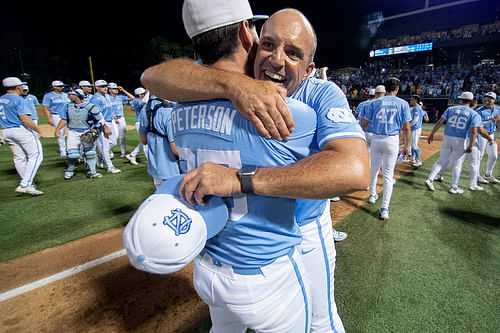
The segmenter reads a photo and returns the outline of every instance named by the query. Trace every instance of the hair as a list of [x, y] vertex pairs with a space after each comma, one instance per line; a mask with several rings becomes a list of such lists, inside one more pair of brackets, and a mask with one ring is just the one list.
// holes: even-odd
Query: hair
[[421, 101], [421, 97], [418, 95], [411, 95], [410, 97], [411, 99], [415, 99], [417, 102], [418, 105]]
[[193, 46], [195, 51], [201, 58], [204, 64], [209, 65], [214, 63], [223, 58], [230, 58], [234, 53], [238, 44], [238, 37], [239, 29], [242, 23], [238, 22], [233, 24], [214, 29], [203, 33], [192, 38]]
[[386, 92], [390, 93], [391, 92], [395, 91], [400, 85], [400, 81], [398, 78], [394, 77], [390, 77], [385, 80], [384, 85], [386, 89]]

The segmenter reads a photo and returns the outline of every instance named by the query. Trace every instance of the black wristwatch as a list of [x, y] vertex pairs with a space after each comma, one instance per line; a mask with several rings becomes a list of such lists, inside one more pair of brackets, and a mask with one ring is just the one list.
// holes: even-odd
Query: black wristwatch
[[238, 172], [238, 176], [241, 184], [241, 188], [243, 193], [254, 193], [253, 180], [253, 178], [256, 173], [258, 169], [258, 167], [254, 165], [246, 165], [241, 168]]

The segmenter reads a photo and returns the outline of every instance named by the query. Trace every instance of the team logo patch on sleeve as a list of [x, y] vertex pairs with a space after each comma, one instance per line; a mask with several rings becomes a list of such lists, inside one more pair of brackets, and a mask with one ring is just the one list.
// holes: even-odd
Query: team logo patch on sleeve
[[343, 108], [337, 108], [334, 107], [330, 108], [327, 114], [327, 118], [333, 121], [333, 122], [352, 123], [356, 121], [356, 120], [349, 109]]
[[185, 213], [180, 209], [176, 209], [171, 211], [172, 215], [170, 216], [165, 216], [164, 219], [163, 224], [168, 226], [174, 231], [176, 236], [188, 233], [191, 227], [192, 219], [188, 217], [186, 213]]

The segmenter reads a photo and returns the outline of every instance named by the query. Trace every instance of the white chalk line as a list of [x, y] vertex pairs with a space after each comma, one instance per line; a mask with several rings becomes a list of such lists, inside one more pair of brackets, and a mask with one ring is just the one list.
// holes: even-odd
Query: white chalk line
[[44, 286], [67, 277], [71, 276], [84, 271], [92, 268], [99, 265], [113, 260], [126, 255], [126, 249], [121, 250], [105, 256], [77, 266], [36, 281], [22, 286], [8, 291], [0, 294], [0, 303], [14, 297], [21, 295], [25, 293]]

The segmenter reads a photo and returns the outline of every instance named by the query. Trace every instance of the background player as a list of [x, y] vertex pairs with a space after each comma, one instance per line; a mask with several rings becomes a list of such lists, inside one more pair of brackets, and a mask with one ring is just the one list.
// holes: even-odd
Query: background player
[[[134, 93], [137, 97], [133, 99], [131, 103], [136, 113], [136, 117], [135, 128], [139, 134], [140, 119], [140, 115], [143, 107], [144, 107], [145, 103], [143, 100], [146, 95], [146, 90], [141, 87], [134, 89]], [[146, 157], [147, 155], [147, 145], [143, 145], [140, 141], [139, 143], [130, 154], [128, 154], [124, 157], [133, 165], [138, 165], [136, 157], [142, 149]]]
[[[52, 82], [53, 91], [50, 92], [44, 95], [42, 102], [44, 112], [47, 118], [48, 124], [53, 126], [56, 128], [61, 118], [60, 117], [61, 112], [67, 108], [67, 104], [70, 102], [65, 92], [63, 92], [64, 84], [62, 81], [57, 80]], [[59, 136], [57, 140], [59, 147], [61, 157], [66, 157], [66, 129], [67, 128], [63, 127]]]
[[28, 105], [32, 112], [31, 115], [31, 119], [37, 126], [38, 124], [38, 116], [37, 109], [38, 105], [40, 105], [38, 100], [36, 96], [29, 94], [29, 88], [27, 85], [23, 84], [23, 90], [21, 95], [26, 101]]
[[419, 95], [412, 95], [410, 98], [410, 111], [412, 119], [410, 123], [411, 131], [411, 158], [414, 167], [418, 167], [422, 165], [420, 154], [420, 150], [418, 145], [420, 138], [422, 130], [422, 125], [423, 121], [428, 122], [429, 120], [427, 112], [426, 112], [420, 107], [421, 99]]
[[90, 100], [92, 97], [93, 96], [92, 91], [93, 86], [90, 82], [86, 80], [81, 80], [78, 85], [85, 94], [85, 100], [86, 102], [90, 102]]
[[[117, 135], [119, 141], [120, 147], [121, 157], [125, 157], [126, 153], [126, 121], [124, 115], [123, 108], [123, 104], [127, 101], [131, 102], [135, 97], [129, 93], [122, 87], [115, 84], [117, 83], [109, 83], [108, 88], [109, 95], [111, 103], [113, 120], [113, 124], [114, 130]], [[124, 95], [120, 95], [119, 92], [126, 94]]]
[[20, 95], [22, 91], [22, 83], [17, 77], [9, 77], [2, 80], [2, 85], [7, 89], [6, 93], [0, 97], [0, 124], [4, 140], [8, 142], [12, 148], [14, 163], [16, 170], [21, 178], [19, 186], [15, 190], [16, 192], [29, 194], [34, 196], [43, 194], [43, 192], [37, 189], [34, 184], [34, 178], [39, 167], [43, 159], [43, 153], [42, 146], [36, 133], [40, 134], [39, 127], [30, 119], [31, 111], [26, 102]]

